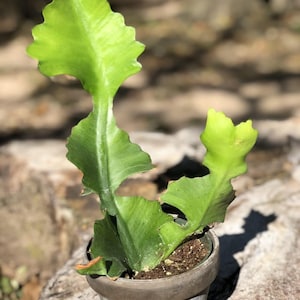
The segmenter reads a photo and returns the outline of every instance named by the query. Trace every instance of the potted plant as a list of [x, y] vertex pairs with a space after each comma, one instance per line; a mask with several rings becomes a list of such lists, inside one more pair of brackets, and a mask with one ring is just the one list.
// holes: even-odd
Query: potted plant
[[[105, 299], [186, 299], [194, 297], [205, 299], [210, 284], [216, 276], [218, 260], [218, 238], [209, 230], [205, 230], [211, 224], [224, 221], [226, 209], [235, 197], [231, 183], [232, 179], [245, 172], [247, 168], [245, 158], [255, 143], [257, 135], [250, 120], [235, 126], [231, 120], [222, 113], [212, 110], [208, 111], [206, 126], [200, 138], [207, 150], [203, 163], [209, 170], [209, 175], [197, 178], [182, 178], [169, 184], [167, 189], [158, 200], [151, 201], [138, 195], [127, 197], [117, 195], [116, 190], [124, 180], [135, 173], [149, 171], [152, 167], [150, 157], [137, 145], [131, 142], [127, 133], [117, 127], [113, 112], [113, 98], [119, 87], [126, 78], [140, 70], [141, 67], [136, 58], [143, 52], [144, 46], [135, 40], [134, 28], [126, 26], [121, 14], [112, 12], [107, 0], [54, 0], [43, 10], [44, 22], [33, 29], [34, 42], [28, 47], [28, 54], [38, 60], [40, 72], [48, 76], [66, 74], [74, 76], [80, 80], [84, 89], [92, 95], [93, 109], [87, 117], [79, 122], [73, 129], [67, 143], [67, 158], [81, 170], [85, 193], [96, 193], [100, 200], [100, 208], [103, 218], [95, 221], [93, 238], [88, 251], [91, 260], [86, 264], [77, 266], [77, 271], [87, 276], [90, 285]], [[167, 266], [175, 263], [171, 256], [178, 250], [188, 242], [196, 241], [205, 251], [202, 260], [198, 257], [197, 266], [176, 276], [165, 271], [165, 278], [151, 279], [144, 277], [158, 266]], [[167, 212], [163, 207], [167, 205], [179, 213], [175, 215]]]

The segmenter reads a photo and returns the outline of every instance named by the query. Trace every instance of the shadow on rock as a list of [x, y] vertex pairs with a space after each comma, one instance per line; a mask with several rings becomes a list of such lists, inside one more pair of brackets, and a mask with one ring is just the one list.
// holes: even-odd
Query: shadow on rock
[[154, 181], [157, 185], [159, 190], [162, 191], [166, 189], [170, 181], [178, 180], [179, 179], [183, 176], [190, 178], [199, 177], [205, 176], [205, 175], [209, 174], [209, 169], [198, 161], [185, 155], [180, 162], [173, 166], [169, 168]]
[[259, 212], [252, 210], [245, 220], [245, 223], [243, 227], [245, 233], [229, 235], [224, 235], [219, 238], [220, 242], [220, 267], [218, 275], [210, 289], [208, 300], [224, 300], [229, 298], [235, 289], [238, 280], [241, 267], [233, 256], [237, 253], [243, 251], [248, 243], [255, 238], [258, 234], [267, 230], [269, 224], [275, 220], [276, 216], [273, 214], [266, 216], [263, 215]]

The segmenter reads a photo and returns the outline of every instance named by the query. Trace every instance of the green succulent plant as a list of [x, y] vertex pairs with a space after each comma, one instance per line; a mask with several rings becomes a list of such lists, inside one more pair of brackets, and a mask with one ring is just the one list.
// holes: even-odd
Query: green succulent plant
[[[235, 197], [231, 183], [232, 179], [246, 172], [247, 168], [245, 157], [254, 145], [257, 137], [257, 132], [252, 127], [251, 121], [243, 122], [236, 126], [223, 113], [212, 110], [208, 111], [206, 126], [201, 136], [201, 140], [207, 150], [203, 163], [209, 170], [209, 175], [197, 178], [189, 178], [183, 177], [171, 183], [161, 197], [161, 201], [151, 201], [139, 196], [124, 197], [116, 195], [116, 190], [124, 180], [135, 173], [148, 171], [152, 168], [151, 159], [139, 146], [131, 142], [127, 133], [118, 128], [113, 113], [113, 100], [117, 91], [126, 78], [142, 69], [136, 58], [144, 51], [144, 45], [136, 41], [134, 28], [126, 26], [122, 15], [111, 11], [109, 3], [105, 0], [54, 0], [43, 9], [44, 22], [32, 30], [34, 40], [27, 50], [29, 55], [38, 60], [40, 71], [47, 76], [66, 74], [74, 76], [80, 80], [84, 89], [92, 96], [93, 108], [89, 115], [78, 123], [73, 129], [67, 143], [67, 158], [82, 171], [83, 177], [82, 181], [85, 189], [98, 195], [100, 199], [100, 209], [104, 217], [95, 221], [93, 242], [91, 246], [92, 262], [77, 270], [82, 274], [94, 274], [118, 277], [125, 271], [136, 272], [153, 268], [166, 258], [187, 238], [196, 233], [200, 233], [209, 224], [223, 221], [228, 206]], [[175, 221], [173, 217], [162, 210], [162, 202], [180, 210], [187, 220], [182, 224]]]

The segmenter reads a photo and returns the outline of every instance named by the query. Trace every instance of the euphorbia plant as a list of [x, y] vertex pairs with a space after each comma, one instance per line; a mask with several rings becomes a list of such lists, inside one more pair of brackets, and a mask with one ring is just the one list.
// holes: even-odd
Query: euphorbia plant
[[[205, 129], [201, 135], [201, 139], [207, 150], [203, 163], [209, 170], [209, 175], [197, 178], [183, 178], [169, 184], [168, 189], [162, 195], [160, 201], [151, 201], [139, 196], [128, 197], [118, 196], [115, 191], [123, 181], [134, 173], [147, 171], [152, 168], [150, 157], [138, 145], [131, 143], [127, 133], [117, 127], [113, 112], [113, 99], [118, 89], [125, 79], [142, 68], [136, 58], [143, 52], [144, 46], [135, 40], [135, 32], [133, 28], [125, 26], [122, 15], [112, 12], [107, 0], [55, 0], [43, 10], [44, 22], [33, 29], [34, 42], [28, 47], [28, 54], [39, 60], [39, 70], [47, 76], [66, 74], [74, 76], [80, 80], [84, 89], [92, 95], [93, 109], [89, 115], [74, 127], [67, 143], [67, 158], [83, 172], [83, 184], [86, 190], [97, 194], [100, 199], [100, 209], [104, 217], [95, 221], [93, 242], [91, 246], [92, 262], [77, 269], [81, 274], [95, 274], [116, 277], [126, 271], [134, 272], [153, 268], [166, 258], [187, 238], [202, 231], [209, 224], [223, 221], [227, 207], [234, 198], [234, 192], [230, 180], [247, 171], [245, 157], [256, 142], [257, 132], [252, 127], [251, 121], [244, 122], [236, 126], [222, 113], [209, 110]], [[179, 223], [162, 210], [162, 202], [180, 210], [185, 217], [185, 222]]]

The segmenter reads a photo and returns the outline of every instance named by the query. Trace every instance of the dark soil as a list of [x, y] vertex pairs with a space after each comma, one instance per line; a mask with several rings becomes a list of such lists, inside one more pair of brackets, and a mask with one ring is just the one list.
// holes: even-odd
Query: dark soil
[[194, 239], [186, 242], [175, 250], [168, 258], [152, 270], [140, 272], [134, 276], [134, 279], [154, 279], [167, 277], [180, 274], [185, 272], [193, 268], [201, 262], [208, 254], [208, 250], [202, 242], [198, 239]]

